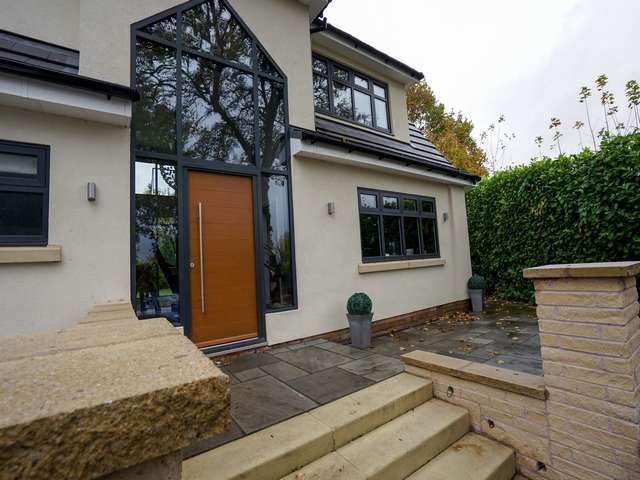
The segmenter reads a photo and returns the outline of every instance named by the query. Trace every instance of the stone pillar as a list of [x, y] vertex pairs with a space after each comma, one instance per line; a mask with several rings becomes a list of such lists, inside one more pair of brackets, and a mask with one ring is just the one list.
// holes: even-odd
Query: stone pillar
[[534, 279], [545, 382], [548, 390], [547, 412], [550, 438], [551, 469], [561, 474], [562, 479], [632, 480], [640, 477], [640, 326], [638, 298], [635, 275], [640, 272], [640, 262], [616, 262], [595, 264], [552, 265], [525, 270], [525, 277]]

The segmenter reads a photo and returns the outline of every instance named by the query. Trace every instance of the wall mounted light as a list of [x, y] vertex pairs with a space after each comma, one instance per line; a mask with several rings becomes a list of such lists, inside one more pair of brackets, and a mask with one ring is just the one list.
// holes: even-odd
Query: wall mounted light
[[443, 212], [443, 222], [446, 223], [448, 221], [449, 217], [449, 213], [447, 212]]
[[329, 202], [327, 205], [327, 210], [329, 215], [333, 216], [335, 213], [335, 203], [333, 202]]
[[96, 201], [97, 197], [97, 188], [96, 183], [90, 181], [87, 185], [87, 200], [91, 202], [92, 202]]

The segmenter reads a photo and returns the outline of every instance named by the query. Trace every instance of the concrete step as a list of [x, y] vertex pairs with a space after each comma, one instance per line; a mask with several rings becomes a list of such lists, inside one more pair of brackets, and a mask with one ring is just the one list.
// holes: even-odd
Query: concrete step
[[433, 390], [432, 381], [409, 374], [403, 373], [313, 410], [309, 414], [332, 429], [334, 438], [334, 448], [336, 449], [415, 408], [431, 399]]
[[323, 480], [335, 479], [374, 480], [403, 480], [467, 433], [469, 429], [469, 416], [465, 409], [437, 400], [431, 400], [338, 449], [335, 453], [314, 462], [288, 476], [286, 480], [312, 479]]
[[[183, 462], [183, 479], [188, 480], [204, 480], [208, 479], [225, 480], [239, 479], [248, 480], [276, 480], [331, 453], [337, 448], [366, 433], [421, 405], [432, 397], [432, 382], [426, 379], [407, 374], [401, 374], [309, 412], [194, 457]], [[348, 474], [352, 470], [344, 470], [347, 478], [359, 478]], [[339, 472], [335, 471], [328, 478], [342, 478], [337, 476]], [[327, 468], [332, 468], [331, 459], [324, 460], [330, 464]]]
[[469, 479], [480, 480], [512, 480], [516, 474], [515, 463], [515, 456], [513, 450], [494, 441], [473, 433], [469, 433], [463, 437], [408, 478], [407, 480], [465, 480]]

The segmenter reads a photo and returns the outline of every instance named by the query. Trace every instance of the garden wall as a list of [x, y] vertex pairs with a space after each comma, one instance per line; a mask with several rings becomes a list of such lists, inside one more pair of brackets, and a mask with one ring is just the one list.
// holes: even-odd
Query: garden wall
[[584, 151], [580, 154], [536, 161], [529, 165], [500, 172], [483, 180], [466, 194], [472, 265], [473, 270], [486, 278], [488, 291], [508, 299], [533, 301], [533, 284], [522, 276], [522, 269], [543, 264], [610, 261], [640, 259], [640, 143], [640, 132], [605, 140], [598, 152]]

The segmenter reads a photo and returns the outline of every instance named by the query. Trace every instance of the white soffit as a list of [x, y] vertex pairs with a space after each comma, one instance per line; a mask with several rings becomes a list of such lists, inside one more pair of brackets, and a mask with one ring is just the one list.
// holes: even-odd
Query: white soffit
[[331, 146], [320, 143], [313, 143], [305, 142], [299, 139], [291, 139], [291, 154], [297, 158], [309, 158], [358, 167], [379, 171], [390, 174], [421, 179], [439, 183], [464, 187], [474, 186], [472, 182], [433, 171], [421, 167], [404, 165], [398, 161], [382, 160], [377, 157], [354, 151], [349, 152], [348, 145], [341, 147]]
[[309, 17], [310, 23], [319, 15], [329, 2], [329, 0], [297, 0], [302, 4], [309, 7]]
[[4, 73], [0, 73], [0, 105], [75, 118], [122, 127], [129, 127], [131, 122], [131, 100], [115, 97], [108, 99], [106, 94], [101, 94], [79, 89]]
[[312, 35], [312, 47], [316, 45], [330, 52], [334, 52], [341, 57], [361, 65], [377, 73], [386, 78], [390, 78], [399, 82], [407, 86], [414, 84], [417, 80], [415, 78], [385, 62], [362, 49], [357, 48], [342, 39], [337, 37], [326, 31], [322, 31]]

